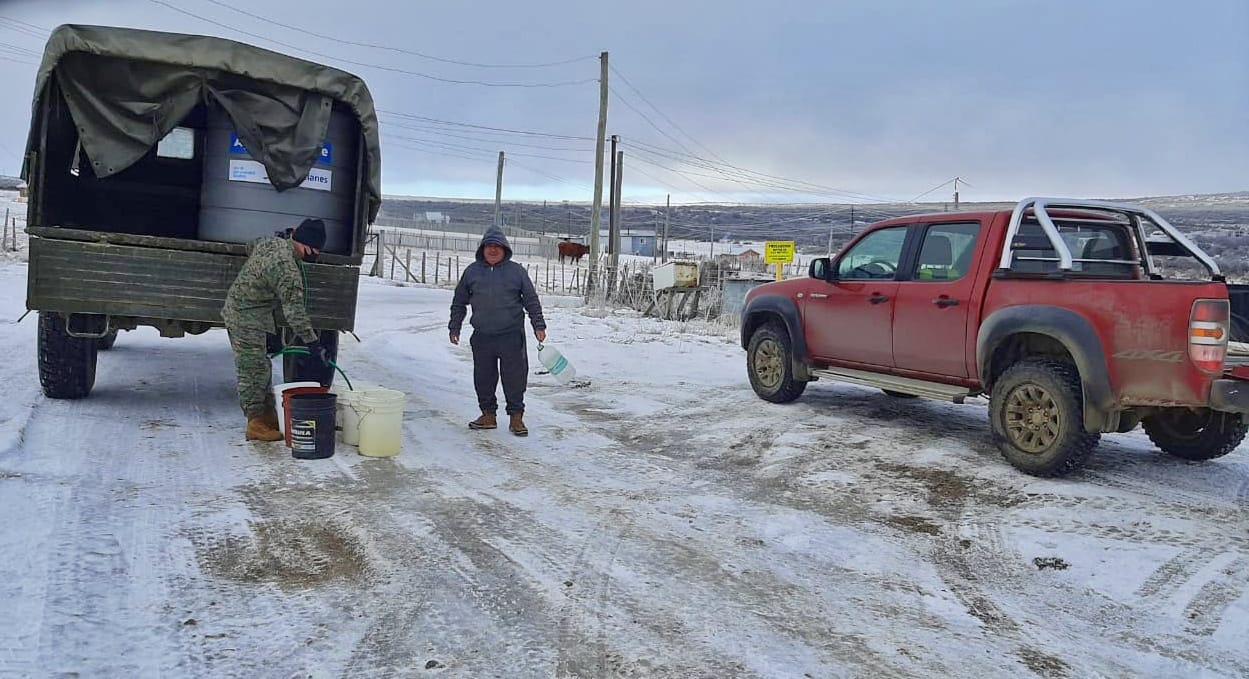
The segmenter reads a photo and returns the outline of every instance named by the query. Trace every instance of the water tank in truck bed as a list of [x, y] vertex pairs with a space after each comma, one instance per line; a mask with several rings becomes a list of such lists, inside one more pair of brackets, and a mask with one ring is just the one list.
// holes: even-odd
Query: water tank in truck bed
[[351, 254], [354, 208], [357, 191], [358, 124], [350, 113], [336, 109], [332, 114], [321, 156], [301, 186], [279, 192], [268, 181], [264, 166], [250, 156], [236, 135], [231, 121], [222, 109], [213, 104], [208, 111], [198, 236], [201, 240], [242, 243], [296, 226], [305, 218], [321, 218], [327, 228], [326, 252], [347, 255]]

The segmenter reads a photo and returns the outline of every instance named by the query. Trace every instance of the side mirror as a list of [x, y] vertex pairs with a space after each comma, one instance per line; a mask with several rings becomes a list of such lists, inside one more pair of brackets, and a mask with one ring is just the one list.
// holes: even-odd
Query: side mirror
[[826, 257], [813, 259], [809, 267], [809, 277], [826, 281], [833, 280], [834, 276], [834, 270], [830, 258]]

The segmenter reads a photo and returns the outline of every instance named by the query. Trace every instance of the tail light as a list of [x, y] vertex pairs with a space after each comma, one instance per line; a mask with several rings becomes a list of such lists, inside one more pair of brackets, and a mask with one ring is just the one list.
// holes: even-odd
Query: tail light
[[1230, 308], [1228, 300], [1199, 299], [1193, 304], [1190, 316], [1189, 333], [1189, 355], [1194, 364], [1202, 370], [1211, 373], [1222, 373], [1224, 366], [1224, 361], [1227, 350], [1230, 327]]

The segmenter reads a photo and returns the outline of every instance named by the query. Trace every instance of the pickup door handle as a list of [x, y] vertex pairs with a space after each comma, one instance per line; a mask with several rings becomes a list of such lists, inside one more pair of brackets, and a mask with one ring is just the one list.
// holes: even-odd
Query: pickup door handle
[[931, 301], [936, 306], [944, 308], [958, 305], [958, 300], [944, 296], [942, 296]]
[[878, 304], [889, 300], [889, 296], [877, 293], [867, 299], [871, 304]]

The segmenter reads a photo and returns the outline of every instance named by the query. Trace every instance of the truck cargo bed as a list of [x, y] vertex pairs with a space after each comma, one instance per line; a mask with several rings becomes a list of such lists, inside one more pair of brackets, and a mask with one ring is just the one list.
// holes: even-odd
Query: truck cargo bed
[[[245, 246], [232, 244], [32, 226], [28, 231], [31, 235], [27, 301], [27, 308], [70, 313], [87, 313], [137, 319], [165, 319], [222, 325], [220, 312], [228, 289], [246, 258]], [[359, 270], [355, 265], [305, 264], [308, 278], [309, 315], [316, 329], [353, 330]]]

